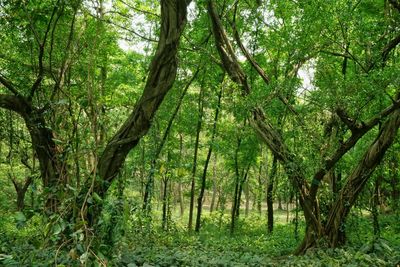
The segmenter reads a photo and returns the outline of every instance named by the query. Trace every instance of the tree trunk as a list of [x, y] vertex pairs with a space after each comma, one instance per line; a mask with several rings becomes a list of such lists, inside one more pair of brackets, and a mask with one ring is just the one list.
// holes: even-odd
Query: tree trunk
[[215, 137], [217, 132], [217, 123], [220, 109], [222, 94], [222, 87], [221, 85], [221, 89], [218, 94], [218, 100], [215, 112], [211, 139], [205, 163], [201, 180], [201, 185], [199, 194], [197, 202], [197, 212], [195, 230], [197, 232], [199, 232], [201, 224], [201, 216], [202, 210], [203, 200], [206, 184], [206, 179], [208, 167], [212, 152], [214, 144]]
[[192, 171], [191, 184], [190, 199], [189, 214], [188, 227], [188, 231], [192, 231], [193, 225], [194, 200], [195, 196], [196, 170], [197, 172], [197, 159], [198, 155], [199, 141], [202, 123], [203, 111], [203, 85], [200, 89], [198, 101], [198, 120], [196, 130], [196, 138], [195, 142], [194, 155]]
[[392, 210], [396, 212], [398, 211], [400, 195], [399, 185], [398, 168], [398, 159], [397, 155], [393, 155], [391, 159], [390, 165], [391, 175], [390, 179], [391, 189], [391, 202]]
[[245, 183], [245, 190], [244, 188], [245, 196], [245, 216], [247, 217], [249, 213], [250, 205], [250, 190], [249, 179], [247, 179]]
[[9, 173], [9, 177], [13, 184], [17, 194], [17, 210], [20, 211], [24, 209], [25, 205], [24, 201], [27, 190], [30, 185], [33, 181], [33, 180], [32, 176], [28, 176], [25, 180], [23, 184], [24, 185], [19, 184], [15, 178], [10, 174]]
[[239, 136], [237, 139], [237, 146], [235, 152], [234, 158], [235, 166], [235, 177], [234, 192], [232, 200], [231, 217], [230, 233], [233, 234], [235, 229], [235, 224], [237, 209], [238, 194], [240, 181], [239, 167], [238, 156], [239, 148], [240, 150], [241, 139]]
[[242, 179], [240, 179], [238, 194], [237, 199], [236, 212], [236, 216], [239, 217], [240, 213], [241, 199], [244, 185], [247, 180], [248, 174], [250, 167], [250, 162], [247, 167], [244, 171], [244, 173]]
[[215, 154], [214, 159], [213, 169], [212, 184], [213, 191], [212, 192], [212, 197], [210, 207], [210, 212], [211, 214], [214, 210], [215, 202], [216, 202], [217, 192], [217, 179], [216, 175], [217, 161], [217, 154]]
[[268, 232], [272, 234], [273, 228], [273, 218], [274, 220], [273, 211], [273, 187], [275, 178], [277, 171], [277, 158], [275, 157], [274, 156], [271, 171], [269, 178], [267, 189], [267, 218]]
[[374, 238], [376, 239], [380, 237], [379, 215], [380, 197], [379, 198], [380, 193], [380, 185], [383, 178], [382, 174], [380, 174], [380, 177], [376, 177], [374, 183], [374, 188], [372, 206], [373, 229], [374, 234]]
[[164, 176], [163, 181], [163, 185], [162, 204], [162, 228], [163, 230], [167, 230], [168, 222], [168, 198], [169, 198], [168, 194], [169, 194], [168, 190], [169, 178], [166, 176], [169, 174], [165, 173]]

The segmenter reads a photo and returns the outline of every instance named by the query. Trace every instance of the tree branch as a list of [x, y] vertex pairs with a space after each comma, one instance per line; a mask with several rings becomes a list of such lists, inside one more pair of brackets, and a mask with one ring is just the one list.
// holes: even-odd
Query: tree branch
[[16, 96], [20, 96], [20, 94], [16, 89], [14, 85], [13, 85], [11, 81], [10, 81], [0, 74], [0, 83], [10, 91]]
[[310, 193], [310, 197], [315, 197], [318, 190], [319, 184], [323, 178], [350, 149], [355, 146], [358, 141], [368, 132], [380, 122], [385, 118], [400, 108], [400, 94], [398, 94], [396, 102], [384, 109], [378, 114], [373, 117], [366, 123], [362, 122], [358, 122], [353, 119], [351, 119], [342, 109], [338, 114], [341, 119], [352, 131], [352, 135], [343, 143], [339, 147], [332, 156], [326, 159], [322, 164], [322, 168], [318, 170], [314, 176], [315, 183], [313, 181]]
[[399, 34], [386, 45], [383, 50], [382, 55], [382, 59], [384, 62], [386, 61], [389, 54], [393, 49], [395, 49], [400, 42], [400, 34]]
[[60, 0], [58, 0], [54, 7], [44, 35], [43, 40], [41, 43], [39, 39], [38, 41], [39, 45], [39, 53], [38, 57], [39, 71], [38, 75], [30, 90], [30, 93], [28, 97], [28, 101], [31, 101], [36, 91], [40, 85], [44, 77], [44, 70], [43, 63], [44, 51], [48, 35], [50, 31], [51, 25], [52, 23], [57, 10], [58, 10], [58, 7]]
[[149, 15], [159, 18], [160, 18], [160, 15], [157, 14], [152, 12], [140, 9], [129, 4], [122, 0], [119, 1], [123, 3], [123, 4], [127, 6], [131, 9], [138, 12]]
[[28, 103], [23, 97], [19, 96], [3, 94], [0, 94], [0, 108], [2, 108], [13, 111], [23, 116], [25, 116], [30, 110], [31, 109], [29, 104]]

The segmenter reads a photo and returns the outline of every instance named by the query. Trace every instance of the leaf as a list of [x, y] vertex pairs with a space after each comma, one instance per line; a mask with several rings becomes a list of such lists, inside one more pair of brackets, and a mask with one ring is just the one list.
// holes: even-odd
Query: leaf
[[102, 198], [95, 192], [93, 192], [92, 196], [93, 198], [96, 202], [101, 203], [102, 202]]
[[54, 225], [53, 230], [53, 235], [57, 235], [61, 233], [62, 229], [61, 225], [57, 223], [57, 224]]
[[17, 221], [18, 222], [24, 222], [26, 221], [26, 217], [25, 216], [22, 212], [17, 212], [15, 216], [15, 218]]

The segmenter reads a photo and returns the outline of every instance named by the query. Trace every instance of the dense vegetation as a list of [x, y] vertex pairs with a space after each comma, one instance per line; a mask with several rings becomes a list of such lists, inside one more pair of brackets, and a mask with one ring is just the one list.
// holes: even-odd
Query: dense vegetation
[[400, 264], [400, 179], [399, 175], [400, 77], [400, 4], [399, 0], [282, 1], [142, 0], [6, 0], [0, 0], [0, 184], [0, 265], [13, 266], [363, 266], [395, 266]]

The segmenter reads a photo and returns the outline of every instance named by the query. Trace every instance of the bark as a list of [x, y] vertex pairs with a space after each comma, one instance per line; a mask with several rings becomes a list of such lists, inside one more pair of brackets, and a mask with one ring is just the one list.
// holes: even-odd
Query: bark
[[206, 180], [208, 167], [211, 156], [213, 149], [214, 142], [217, 132], [217, 122], [218, 120], [221, 103], [222, 93], [222, 86], [221, 89], [219, 93], [218, 94], [218, 98], [217, 107], [216, 107], [214, 120], [211, 139], [205, 163], [201, 180], [201, 185], [199, 195], [197, 201], [197, 213], [195, 229], [196, 232], [199, 232], [201, 224], [201, 216], [202, 212], [203, 200], [206, 184]]
[[[163, 185], [162, 202], [162, 228], [163, 230], [167, 230], [168, 226], [168, 218], [169, 200], [169, 193], [168, 189], [169, 181], [169, 173], [168, 175], [169, 170], [167, 169], [162, 180]], [[169, 168], [168, 165], [170, 158], [169, 154], [168, 157], [167, 168]]]
[[95, 181], [94, 189], [100, 196], [104, 196], [110, 184], [117, 175], [129, 151], [135, 147], [143, 136], [148, 132], [153, 118], [165, 96], [172, 86], [176, 77], [178, 60], [177, 59], [177, 53], [180, 38], [186, 23], [187, 6], [191, 0], [163, 0], [161, 3], [161, 29], [157, 49], [150, 65], [149, 72], [144, 90], [142, 95], [135, 105], [134, 110], [119, 130], [111, 139], [106, 146], [99, 160], [97, 167], [99, 179]]
[[256, 198], [257, 204], [256, 202], [257, 207], [257, 211], [260, 216], [261, 216], [262, 212], [263, 193], [263, 183], [261, 175], [262, 175], [262, 164], [260, 161], [259, 172], [259, 173], [257, 177], [258, 185]]
[[393, 153], [389, 163], [391, 176], [390, 175], [391, 195], [391, 210], [395, 212], [398, 211], [399, 202], [400, 194], [399, 188], [398, 167], [398, 159], [397, 155], [394, 154]]
[[375, 239], [380, 237], [379, 215], [379, 211], [378, 207], [380, 206], [380, 185], [383, 178], [382, 174], [381, 173], [381, 177], [376, 177], [375, 181], [374, 182], [374, 188], [372, 206], [373, 228], [374, 236]]
[[273, 211], [273, 187], [275, 178], [277, 171], [277, 160], [274, 156], [271, 171], [269, 178], [267, 189], [267, 218], [268, 232], [272, 234], [273, 228], [273, 218], [274, 220]]
[[250, 186], [249, 181], [247, 178], [245, 185], [245, 190], [244, 188], [245, 194], [245, 216], [247, 217], [249, 213], [250, 207]]

